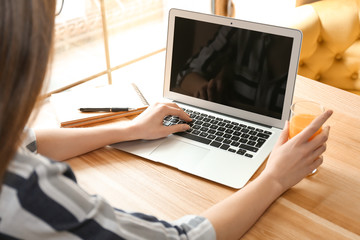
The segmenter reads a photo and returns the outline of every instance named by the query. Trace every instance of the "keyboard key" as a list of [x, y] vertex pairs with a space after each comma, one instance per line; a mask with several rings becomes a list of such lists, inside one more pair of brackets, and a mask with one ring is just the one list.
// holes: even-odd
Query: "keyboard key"
[[200, 129], [202, 127], [199, 125], [193, 125], [192, 128], [195, 129]]
[[194, 135], [199, 135], [201, 132], [198, 130], [193, 130], [192, 133]]
[[242, 155], [244, 155], [246, 152], [247, 151], [243, 149], [239, 149], [236, 153]]
[[250, 135], [254, 135], [254, 136], [258, 133], [255, 131], [250, 131], [249, 133]]
[[174, 124], [175, 124], [179, 122], [179, 120], [174, 118], [169, 121]]
[[211, 146], [218, 147], [222, 144], [221, 143], [216, 141], [212, 141], [210, 144]]
[[216, 136], [215, 141], [221, 142], [225, 139], [221, 137], [217, 137]]
[[249, 139], [253, 141], [257, 141], [258, 138], [254, 136], [250, 136]]
[[223, 136], [224, 138], [229, 139], [233, 136], [230, 134], [225, 133]]
[[229, 148], [228, 151], [231, 152], [235, 153], [237, 151], [235, 149]]
[[211, 134], [207, 136], [207, 138], [212, 140], [216, 138], [216, 136]]
[[194, 140], [205, 144], [209, 144], [211, 141], [212, 140], [195, 135], [184, 132], [180, 132], [175, 134], [192, 140]]
[[239, 131], [242, 129], [242, 128], [238, 126], [236, 126], [232, 128], [234, 129], [232, 130]]
[[224, 122], [219, 122], [217, 125], [221, 127], [223, 127], [227, 124]]
[[222, 132], [218, 131], [214, 134], [217, 136], [223, 136], [225, 134]]
[[222, 144], [220, 147], [220, 148], [225, 150], [229, 149], [230, 145], [226, 144]]
[[201, 126], [200, 131], [205, 132], [207, 132], [209, 129], [206, 127], [202, 127]]
[[233, 136], [232, 135], [231, 140], [237, 141], [241, 138], [237, 136]]
[[204, 132], [202, 132], [198, 135], [202, 137], [207, 137], [208, 134]]
[[244, 143], [246, 143], [248, 140], [244, 138], [241, 138], [239, 141], [239, 142]]
[[236, 131], [232, 133], [234, 134], [232, 135], [239, 136], [241, 135], [241, 132]]
[[251, 158], [253, 157], [253, 155], [246, 153], [245, 156]]
[[241, 143], [240, 148], [251, 151], [252, 152], [257, 152], [258, 150], [258, 148], [244, 144], [242, 144]]
[[211, 124], [208, 122], [204, 122], [203, 126], [206, 127], [210, 127]]
[[250, 135], [249, 134], [245, 134], [245, 133], [241, 135], [241, 137], [246, 139], [250, 137]]
[[216, 130], [212, 129], [208, 130], [208, 133], [211, 134], [215, 134], [216, 132]]
[[225, 132], [229, 134], [232, 134], [234, 131], [230, 129], [226, 129]]
[[169, 121], [164, 121], [163, 124], [165, 126], [171, 126], [173, 124]]
[[201, 125], [205, 122], [198, 120], [197, 120], [193, 123], [196, 125]]
[[224, 127], [220, 127], [216, 130], [221, 131], [225, 131], [227, 129]]
[[264, 133], [258, 133], [256, 136], [266, 139], [270, 138], [269, 137], [269, 135]]
[[259, 142], [254, 146], [258, 148], [262, 147], [263, 143], [259, 143]]

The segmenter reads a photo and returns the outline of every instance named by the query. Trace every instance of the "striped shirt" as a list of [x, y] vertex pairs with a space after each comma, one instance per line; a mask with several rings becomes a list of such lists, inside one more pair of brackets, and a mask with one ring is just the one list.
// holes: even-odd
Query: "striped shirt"
[[215, 232], [209, 220], [203, 217], [190, 215], [170, 223], [145, 214], [130, 212], [112, 208], [103, 198], [97, 195], [90, 195], [77, 185], [75, 175], [67, 164], [53, 161], [36, 153], [36, 144], [35, 133], [31, 130], [27, 130], [27, 137], [9, 165], [2, 186], [0, 194], [0, 239], [64, 239], [68, 240], [75, 239], [206, 239], [215, 239]]

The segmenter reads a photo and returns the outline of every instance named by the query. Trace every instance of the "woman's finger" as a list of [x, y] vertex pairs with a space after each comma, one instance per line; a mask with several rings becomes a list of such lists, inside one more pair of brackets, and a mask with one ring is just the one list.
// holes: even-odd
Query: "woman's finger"
[[330, 126], [327, 126], [323, 128], [322, 132], [313, 138], [312, 140], [305, 143], [306, 145], [310, 145], [314, 147], [312, 148], [316, 148], [324, 144], [328, 139], [330, 128]]
[[304, 161], [312, 162], [324, 153], [326, 150], [327, 145], [325, 144], [324, 144], [320, 146], [313, 151], [308, 155]]
[[301, 142], [306, 142], [314, 135], [317, 130], [321, 128], [321, 127], [332, 114], [334, 112], [331, 110], [327, 110], [315, 119], [301, 132], [296, 136], [294, 138]]
[[313, 173], [314, 170], [319, 168], [320, 166], [323, 162], [323, 156], [321, 156], [318, 158], [309, 166], [308, 171], [308, 175], [312, 173]]

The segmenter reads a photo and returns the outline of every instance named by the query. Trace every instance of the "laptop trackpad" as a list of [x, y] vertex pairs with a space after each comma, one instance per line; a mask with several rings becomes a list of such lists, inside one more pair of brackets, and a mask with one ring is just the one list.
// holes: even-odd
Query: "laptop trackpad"
[[175, 139], [168, 139], [168, 140], [159, 145], [150, 155], [150, 157], [155, 159], [160, 162], [184, 170], [189, 170], [194, 169], [196, 165], [200, 162], [209, 151], [210, 150], [197, 146]]

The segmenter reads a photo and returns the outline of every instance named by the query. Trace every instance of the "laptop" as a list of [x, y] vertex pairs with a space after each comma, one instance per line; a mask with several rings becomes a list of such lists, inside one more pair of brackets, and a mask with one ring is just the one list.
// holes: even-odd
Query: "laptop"
[[[237, 189], [242, 188], [270, 154], [289, 115], [293, 96], [302, 38], [302, 33], [298, 30], [199, 13], [176, 9], [170, 9], [169, 16], [163, 97], [176, 103], [184, 109], [192, 117], [191, 128], [188, 132], [174, 134], [158, 140], [139, 140], [114, 144], [112, 147], [161, 163], [174, 167], [182, 171]], [[173, 115], [164, 118], [164, 125], [178, 124], [184, 122]]]

